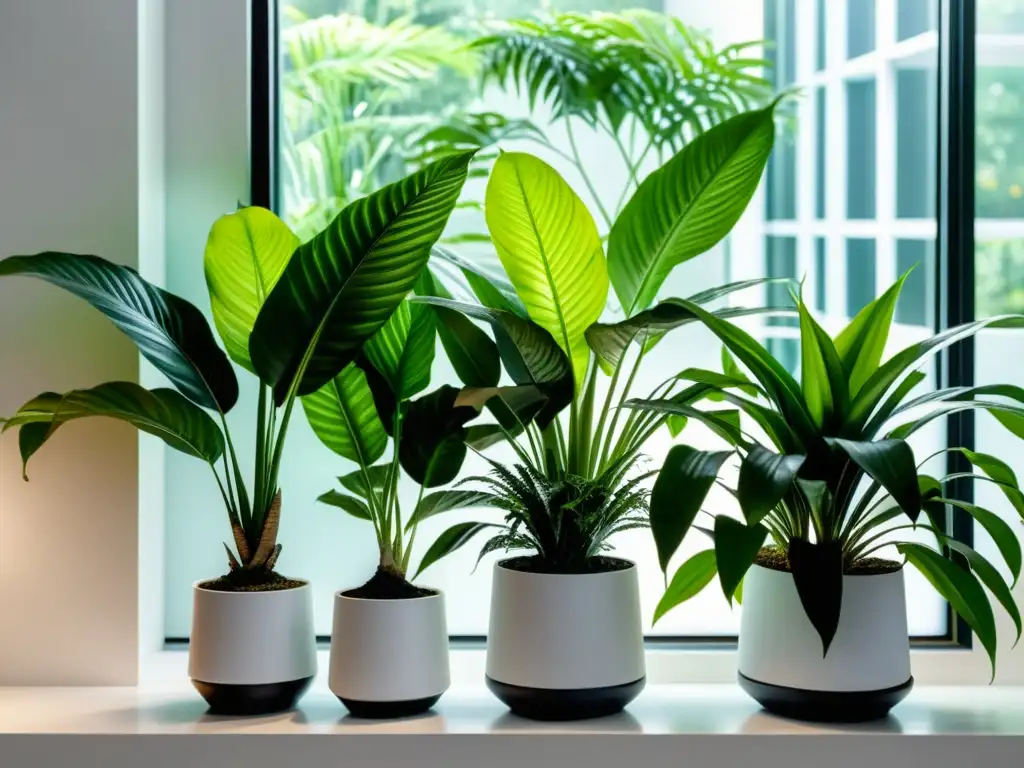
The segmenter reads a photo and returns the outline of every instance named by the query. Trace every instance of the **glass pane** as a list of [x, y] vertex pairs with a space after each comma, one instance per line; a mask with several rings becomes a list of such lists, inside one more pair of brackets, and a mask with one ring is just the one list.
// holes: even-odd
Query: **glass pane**
[[816, 50], [815, 69], [819, 71], [824, 70], [827, 66], [827, 28], [828, 20], [827, 13], [829, 12], [826, 0], [816, 0]]
[[987, 219], [1020, 219], [1024, 214], [1024, 139], [1022, 135], [1021, 116], [1024, 111], [1024, 45], [1020, 50], [1021, 64], [1013, 67], [1001, 66], [979, 66], [977, 74], [976, 95], [976, 195], [977, 217]]
[[933, 218], [935, 214], [937, 162], [937, 134], [935, 130], [937, 110], [934, 67], [927, 69], [899, 69], [896, 73], [896, 215], [900, 218]]
[[876, 0], [847, 0], [847, 58], [851, 59], [873, 51], [876, 45]]
[[903, 40], [930, 31], [937, 30], [938, 8], [938, 0], [897, 0], [897, 40]]
[[799, 377], [800, 361], [800, 343], [798, 339], [794, 338], [773, 338], [767, 339], [766, 346], [767, 350], [795, 377]]
[[815, 291], [816, 297], [815, 308], [820, 312], [825, 312], [827, 304], [826, 302], [827, 296], [826, 292], [828, 280], [827, 257], [827, 243], [825, 238], [818, 236], [815, 240]]
[[[767, 237], [765, 243], [765, 275], [769, 277], [790, 278], [797, 278], [797, 241], [795, 237]], [[789, 284], [768, 284], [766, 305], [775, 307], [792, 306]], [[795, 317], [784, 316], [778, 317], [772, 316], [767, 319], [768, 325], [785, 326], [797, 326], [799, 320]]]
[[851, 238], [846, 241], [846, 315], [852, 317], [876, 297], [876, 244], [874, 240], [862, 238]]
[[847, 82], [847, 217], [851, 219], [873, 219], [876, 214], [876, 106], [875, 99], [876, 91], [875, 80]]
[[826, 215], [826, 160], [827, 156], [826, 145], [827, 116], [826, 101], [826, 91], [823, 86], [815, 90], [815, 198], [815, 214], [818, 219], [824, 219]]
[[977, 29], [980, 34], [1024, 34], [1024, 4], [1019, 0], [977, 0]]
[[933, 294], [934, 288], [933, 275], [934, 241], [913, 239], [896, 239], [896, 272], [900, 275], [912, 270], [906, 279], [896, 309], [895, 322], [932, 328], [933, 323], [930, 310], [934, 300]]

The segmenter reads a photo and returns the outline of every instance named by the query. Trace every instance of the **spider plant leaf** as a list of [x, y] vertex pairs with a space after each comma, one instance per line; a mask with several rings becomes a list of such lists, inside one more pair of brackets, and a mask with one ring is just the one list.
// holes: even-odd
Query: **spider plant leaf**
[[616, 293], [627, 317], [650, 306], [666, 277], [674, 267], [712, 248], [726, 236], [741, 216], [758, 185], [773, 145], [775, 132], [774, 103], [768, 108], [736, 115], [693, 139], [667, 163], [644, 180], [624, 208], [612, 227], [609, 240], [608, 271]]
[[929, 376], [922, 371], [917, 370], [911, 372], [894, 387], [885, 400], [875, 411], [870, 421], [862, 430], [860, 436], [864, 439], [871, 439], [875, 437], [878, 431], [886, 423], [893, 413], [903, 402], [909, 393]]
[[422, 572], [432, 565], [465, 545], [477, 535], [486, 529], [500, 527], [494, 524], [488, 524], [472, 522], [462, 522], [454, 525], [442, 532], [426, 551], [413, 578], [418, 578]]
[[879, 367], [887, 341], [897, 301], [909, 271], [901, 276], [885, 293], [864, 307], [835, 339], [835, 348], [841, 360], [847, 379], [850, 396], [855, 397], [868, 379]]
[[739, 425], [739, 416], [737, 410], [703, 410], [673, 399], [654, 399], [650, 400], [632, 399], [621, 406], [626, 408], [682, 416], [702, 423], [731, 445], [736, 445], [744, 443], [743, 435]]
[[50, 392], [44, 393], [23, 405], [14, 416], [4, 422], [3, 431], [17, 427], [22, 429], [19, 441], [24, 466], [61, 425], [70, 421], [90, 417], [106, 417], [127, 423], [142, 431], [156, 436], [178, 451], [214, 464], [224, 452], [224, 439], [220, 428], [207, 412], [175, 390], [164, 388], [148, 390], [132, 382], [109, 382], [90, 389], [73, 390], [63, 395]]
[[425, 305], [402, 302], [379, 330], [368, 340], [363, 348], [364, 355], [386, 382], [397, 400], [404, 401], [424, 390], [429, 384], [436, 346], [436, 317], [431, 308]]
[[827, 438], [827, 443], [838, 447], [862, 470], [885, 489], [913, 522], [916, 522], [921, 510], [921, 496], [917, 478], [916, 464], [909, 444], [899, 439], [886, 439], [875, 441], [855, 441], [838, 438]]
[[940, 498], [935, 499], [938, 503], [947, 504], [958, 508], [969, 514], [976, 522], [982, 526], [992, 539], [1011, 572], [1013, 579], [1012, 586], [1016, 586], [1022, 569], [1022, 547], [1016, 533], [1007, 522], [998, 515], [986, 509], [970, 503], [952, 499]]
[[780, 455], [758, 445], [752, 445], [741, 463], [737, 485], [738, 499], [745, 518], [749, 525], [758, 524], [782, 500], [789, 491], [806, 457], [802, 455]]
[[996, 411], [994, 410], [989, 413], [1011, 433], [1024, 440], [1024, 415], [1013, 413]]
[[493, 506], [496, 498], [493, 494], [481, 491], [450, 489], [428, 494], [422, 498], [414, 511], [407, 524], [407, 529], [411, 528], [426, 519], [449, 511], [468, 508]]
[[692, 525], [724, 462], [732, 455], [732, 451], [704, 452], [685, 445], [677, 445], [670, 449], [653, 487], [650, 502], [650, 523], [662, 571], [667, 572], [668, 564]]
[[717, 572], [715, 553], [712, 548], [697, 553], [684, 562], [677, 570], [655, 609], [652, 625], [656, 625], [659, 619], [672, 609], [700, 593], [714, 578]]
[[714, 547], [720, 582], [726, 599], [731, 604], [735, 591], [756, 558], [768, 535], [768, 530], [761, 524], [749, 526], [732, 518], [722, 515], [716, 515], [714, 525]]
[[841, 612], [843, 580], [843, 554], [841, 542], [812, 543], [801, 538], [794, 538], [789, 541], [788, 558], [795, 585], [802, 605], [809, 620], [822, 639], [823, 659], [827, 654], [838, 627]]
[[65, 290], [83, 299], [105, 315], [136, 344], [141, 354], [169, 379], [176, 388], [191, 401], [206, 408], [228, 413], [238, 399], [238, 386], [234, 371], [225, 353], [218, 347], [206, 319], [194, 305], [147, 282], [134, 270], [94, 256], [52, 252], [46, 252], [31, 256], [13, 256], [0, 260], [0, 276], [20, 276], [35, 277]]
[[271, 211], [260, 207], [246, 207], [217, 219], [211, 228], [204, 253], [204, 268], [215, 326], [231, 359], [251, 373], [255, 373], [249, 354], [249, 340], [259, 311], [279, 279], [300, 242], [288, 226]]
[[346, 206], [324, 231], [297, 250], [258, 315], [249, 344], [251, 360], [262, 381], [274, 388], [275, 402], [281, 404], [291, 390], [300, 396], [315, 392], [357, 358], [365, 342], [381, 328], [417, 282], [459, 196], [473, 152], [456, 153]]
[[301, 398], [302, 405], [310, 427], [323, 444], [335, 453], [362, 466], [369, 466], [381, 458], [387, 446], [388, 436], [379, 416], [363, 370], [354, 364], [350, 364], [319, 390]]
[[372, 520], [371, 512], [366, 502], [362, 499], [333, 490], [331, 490], [318, 497], [318, 502], [339, 508], [358, 519], [368, 521]]
[[1015, 601], [1011, 590], [997, 570], [987, 559], [971, 547], [951, 537], [944, 537], [946, 545], [965, 557], [971, 569], [977, 577], [1007, 611], [1017, 630], [1015, 644], [1019, 641], [1022, 633], [1022, 620], [1020, 611]]
[[924, 545], [910, 542], [901, 542], [896, 545], [897, 550], [906, 557], [908, 561], [918, 569], [960, 617], [964, 619], [975, 633], [989, 657], [994, 679], [997, 643], [996, 625], [991, 605], [981, 585], [973, 574]]
[[548, 331], [572, 362], [576, 390], [582, 389], [590, 355], [583, 332], [604, 312], [608, 290], [608, 273], [598, 230], [584, 203], [556, 171], [540, 159], [528, 154], [505, 152], [495, 163], [487, 186], [485, 208], [487, 225], [504, 268], [533, 321]]
[[811, 315], [804, 303], [800, 301], [798, 305], [800, 330], [802, 385], [804, 400], [814, 422], [819, 427], [827, 427], [841, 421], [849, 404], [846, 376], [840, 359], [831, 339]]
[[1016, 475], [1011, 467], [1005, 462], [993, 455], [975, 451], [960, 447], [959, 452], [973, 465], [985, 473], [990, 478], [998, 483], [1001, 491], [1012, 505], [1020, 517], [1024, 519], [1024, 493], [1021, 492]]
[[751, 382], [745, 377], [739, 377], [708, 370], [695, 368], [687, 368], [677, 374], [676, 378], [710, 385], [719, 389], [736, 389], [745, 394], [755, 397], [763, 392], [759, 385]]

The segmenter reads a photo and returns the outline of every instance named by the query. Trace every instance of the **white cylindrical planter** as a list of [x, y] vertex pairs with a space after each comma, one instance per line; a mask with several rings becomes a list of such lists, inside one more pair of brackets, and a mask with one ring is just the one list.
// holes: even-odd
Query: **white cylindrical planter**
[[823, 656], [822, 640], [808, 618], [799, 597], [792, 574], [754, 564], [745, 576], [739, 645], [739, 680], [742, 687], [765, 708], [782, 715], [802, 719], [852, 722], [880, 718], [908, 694], [912, 686], [903, 570], [882, 574], [844, 575], [839, 626], [827, 654]]
[[486, 663], [486, 683], [490, 690], [516, 714], [533, 719], [570, 720], [602, 716], [619, 712], [640, 693], [645, 683], [645, 665], [638, 583], [635, 563], [621, 570], [587, 574], [547, 574], [513, 570], [503, 561], [495, 564]]
[[329, 680], [330, 689], [355, 717], [380, 718], [411, 716], [431, 709], [450, 685], [448, 646], [444, 601], [442, 593], [406, 599], [365, 599], [346, 596], [344, 592], [337, 592], [335, 598]]
[[196, 688], [209, 704], [212, 712], [220, 714], [259, 714], [289, 709], [308, 688], [317, 671], [315, 636], [310, 585], [306, 583], [296, 588], [273, 591], [231, 592], [206, 589], [198, 584], [194, 586], [194, 605], [189, 657], [189, 674]]

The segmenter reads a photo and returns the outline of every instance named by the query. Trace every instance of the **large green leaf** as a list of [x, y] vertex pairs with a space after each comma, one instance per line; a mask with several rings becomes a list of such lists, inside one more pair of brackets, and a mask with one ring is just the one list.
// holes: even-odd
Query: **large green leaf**
[[363, 499], [369, 499], [372, 492], [378, 492], [384, 489], [388, 483], [391, 470], [391, 463], [381, 463], [366, 468], [365, 472], [361, 469], [349, 473], [338, 478], [342, 486]]
[[365, 356], [385, 380], [398, 400], [406, 400], [429, 386], [432, 365], [435, 353], [435, 315], [433, 309], [425, 305], [402, 302], [384, 325], [366, 343], [364, 349]]
[[405, 527], [410, 528], [426, 519], [439, 514], [458, 509], [493, 506], [498, 499], [493, 494], [482, 491], [450, 489], [435, 492], [424, 496], [420, 501]]
[[334, 378], [314, 393], [304, 396], [301, 400], [307, 419], [314, 432], [324, 445], [339, 455], [362, 466], [370, 466], [382, 456], [387, 445], [388, 437], [378, 415], [363, 371], [354, 364], [350, 364]]
[[524, 318], [528, 317], [527, 311], [499, 262], [492, 269], [475, 261], [469, 260], [442, 246], [435, 246], [432, 252], [432, 257], [438, 266], [447, 265], [459, 271], [472, 293], [485, 307], [510, 312]]
[[172, 448], [212, 464], [220, 458], [224, 450], [224, 438], [219, 426], [204, 410], [174, 390], [163, 388], [148, 390], [132, 382], [109, 382], [90, 389], [73, 390], [62, 396], [55, 393], [45, 393], [23, 405], [15, 415], [4, 423], [3, 432], [15, 427], [28, 428], [26, 439], [20, 442], [25, 466], [31, 457], [61, 425], [76, 419], [99, 416], [117, 419], [164, 440]]
[[418, 578], [421, 573], [430, 566], [466, 544], [479, 533], [488, 528], [501, 527], [494, 524], [487, 524], [471, 522], [465, 522], [456, 524], [443, 532], [430, 546], [421, 561], [414, 577]]
[[361, 520], [372, 521], [372, 516], [370, 510], [366, 502], [362, 499], [332, 490], [321, 495], [316, 501], [339, 508], [356, 518]]
[[823, 659], [827, 654], [840, 622], [843, 588], [843, 547], [840, 541], [812, 542], [799, 538], [789, 540], [787, 555], [796, 588], [806, 615], [822, 640]]
[[719, 576], [719, 580], [726, 598], [731, 603], [733, 596], [756, 557], [768, 535], [768, 530], [760, 524], [750, 526], [724, 515], [716, 515], [714, 525], [714, 546]]
[[753, 445], [741, 462], [737, 486], [737, 496], [745, 518], [750, 525], [759, 523], [783, 498], [790, 489], [806, 457], [802, 455], [779, 455], [758, 445]]
[[381, 328], [417, 282], [460, 194], [473, 152], [456, 153], [345, 207], [323, 232], [298, 249], [259, 314], [250, 341], [250, 357], [261, 379], [274, 388], [276, 403], [282, 403], [290, 391], [303, 396], [319, 389], [358, 357], [364, 343]]
[[662, 571], [667, 571], [669, 561], [680, 545], [693, 523], [724, 462], [732, 455], [732, 451], [708, 452], [701, 451], [686, 445], [677, 445], [670, 450], [655, 482], [650, 499], [650, 523]]
[[887, 491], [912, 521], [916, 521], [921, 511], [921, 498], [915, 462], [912, 450], [904, 440], [896, 439], [887, 439], [875, 441], [855, 441], [836, 438], [829, 441], [844, 451], [855, 464]]
[[682, 564], [677, 570], [663, 595], [657, 604], [652, 622], [652, 626], [656, 624], [660, 618], [670, 610], [700, 593], [714, 578], [717, 572], [717, 568], [714, 549], [709, 549], [697, 553]]
[[272, 212], [262, 207], [247, 207], [221, 217], [213, 224], [208, 237], [204, 257], [204, 267], [214, 321], [229, 356], [237, 363], [251, 372], [255, 373], [249, 354], [249, 338], [260, 310], [300, 243], [299, 238]]
[[758, 185], [774, 142], [774, 104], [766, 109], [740, 114], [721, 123], [691, 141], [667, 163], [645, 179], [612, 226], [609, 242], [608, 270], [618, 298], [628, 317], [650, 305], [663, 282], [674, 267], [710, 249], [726, 236], [741, 216]]
[[897, 301], [904, 283], [908, 275], [908, 271], [882, 295], [863, 308], [843, 331], [835, 338], [835, 348], [841, 360], [847, 379], [849, 395], [854, 398], [871, 375], [877, 370], [883, 356]]
[[226, 413], [234, 406], [238, 396], [238, 386], [234, 371], [226, 355], [217, 345], [206, 319], [194, 305], [147, 282], [136, 271], [94, 256], [52, 252], [46, 252], [31, 256], [15, 256], [0, 260], [0, 277], [10, 275], [36, 277], [63, 289], [85, 300], [109, 318], [117, 327], [134, 341], [140, 352], [188, 398], [201, 406]]
[[465, 423], [479, 415], [477, 408], [458, 404], [459, 390], [446, 384], [432, 392], [407, 404], [398, 450], [401, 466], [417, 483], [427, 488], [436, 487], [453, 481], [457, 477], [467, 452]]
[[952, 549], [965, 557], [972, 570], [980, 580], [996, 598], [1008, 613], [1014, 623], [1017, 633], [1015, 642], [1019, 641], [1022, 633], [1022, 617], [1011, 590], [997, 570], [987, 559], [971, 547], [957, 540], [944, 536], [945, 543]]
[[981, 642], [990, 659], [994, 678], [997, 641], [995, 620], [988, 598], [974, 575], [924, 545], [910, 542], [901, 542], [896, 545], [897, 550], [926, 577], [944, 599], [948, 601], [955, 612], [968, 623]]
[[487, 224], [502, 264], [532, 320], [548, 331], [572, 361], [576, 388], [582, 388], [590, 354], [583, 333], [604, 311], [608, 290], [608, 273], [598, 230], [584, 203], [554, 169], [538, 158], [525, 153], [503, 153], [495, 163], [487, 186], [485, 208]]

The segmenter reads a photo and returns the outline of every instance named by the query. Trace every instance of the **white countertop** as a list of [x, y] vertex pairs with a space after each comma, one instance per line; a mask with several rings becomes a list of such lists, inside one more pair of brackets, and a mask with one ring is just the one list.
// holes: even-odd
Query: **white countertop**
[[[986, 758], [986, 768], [1019, 766], [1024, 744], [1024, 735], [1024, 689], [1015, 687], [916, 688], [887, 720], [857, 725], [825, 725], [794, 722], [768, 715], [734, 685], [652, 685], [621, 715], [583, 722], [537, 723], [514, 717], [482, 687], [449, 690], [434, 713], [390, 722], [355, 720], [323, 687], [315, 687], [293, 712], [250, 718], [208, 716], [198, 695], [181, 686], [159, 689], [109, 688], [0, 688], [0, 764], [4, 767], [73, 765], [77, 768], [144, 765], [148, 768], [210, 764], [231, 757], [222, 766], [291, 768], [300, 765], [458, 766], [551, 765], [623, 766], [664, 765], [667, 756], [687, 754], [686, 766], [742, 766], [748, 758], [761, 768], [777, 765], [796, 768], [824, 758], [821, 768], [838, 768], [865, 764], [964, 768]], [[219, 738], [181, 738], [187, 734]], [[258, 738], [231, 740], [232, 735]]]

